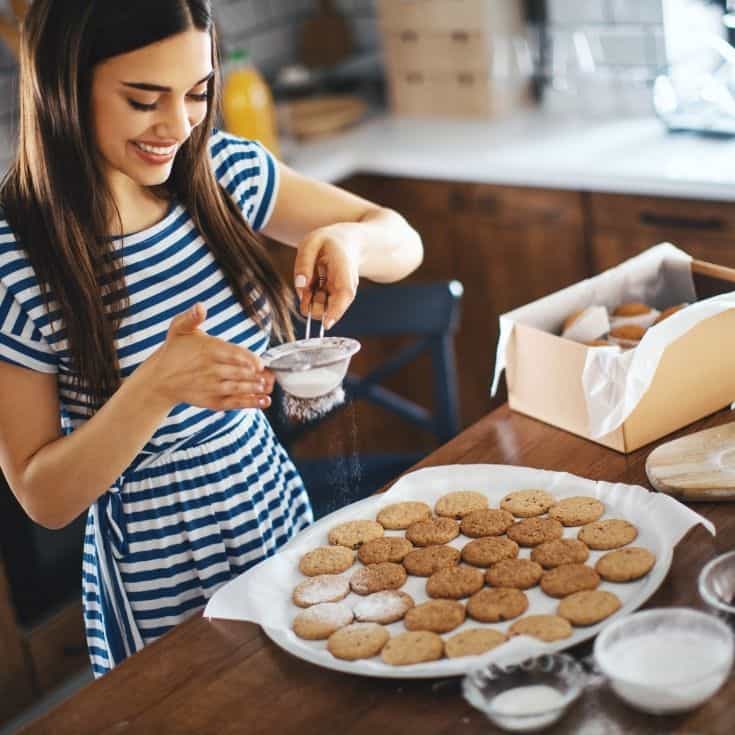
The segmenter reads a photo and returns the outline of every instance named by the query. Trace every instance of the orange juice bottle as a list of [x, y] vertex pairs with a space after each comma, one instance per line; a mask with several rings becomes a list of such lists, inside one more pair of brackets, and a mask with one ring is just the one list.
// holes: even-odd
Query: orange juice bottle
[[240, 137], [259, 141], [275, 155], [279, 155], [275, 107], [270, 89], [260, 74], [250, 61], [247, 51], [240, 50], [230, 53], [225, 69], [226, 73], [223, 90], [223, 114], [225, 127], [227, 131]]

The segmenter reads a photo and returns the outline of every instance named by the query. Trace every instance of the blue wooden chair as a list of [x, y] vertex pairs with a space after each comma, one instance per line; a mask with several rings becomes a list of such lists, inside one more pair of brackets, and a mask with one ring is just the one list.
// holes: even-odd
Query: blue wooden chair
[[[457, 381], [453, 339], [459, 325], [463, 286], [458, 280], [426, 283], [378, 285], [360, 289], [357, 297], [346, 314], [329, 335], [362, 338], [387, 337], [410, 337], [414, 338], [363, 377], [348, 373], [344, 383], [347, 401], [333, 410], [338, 411], [353, 401], [368, 400], [434, 435], [438, 444], [444, 443], [457, 434], [460, 428]], [[317, 519], [337, 508], [371, 494], [421, 459], [422, 453], [372, 454], [294, 460], [307, 487]], [[388, 378], [424, 353], [430, 356], [433, 375], [433, 412], [381, 384]], [[280, 390], [277, 386], [270, 418], [276, 432], [287, 450], [306, 432], [314, 430], [326, 416], [305, 424], [295, 424], [288, 421], [282, 410]], [[299, 325], [296, 332], [303, 335], [303, 325]]]

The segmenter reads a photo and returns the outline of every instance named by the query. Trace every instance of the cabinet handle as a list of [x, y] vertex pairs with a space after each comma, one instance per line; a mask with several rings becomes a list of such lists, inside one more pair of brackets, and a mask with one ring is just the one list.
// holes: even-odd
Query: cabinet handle
[[692, 218], [690, 217], [660, 214], [648, 211], [640, 211], [639, 220], [642, 224], [650, 226], [680, 228], [702, 230], [720, 230], [724, 229], [724, 223], [722, 219], [714, 217], [706, 218]]
[[457, 80], [460, 85], [465, 86], [471, 86], [475, 84], [475, 75], [471, 72], [460, 72], [457, 76]]
[[418, 40], [418, 35], [415, 31], [405, 30], [400, 33], [400, 40], [404, 42], [414, 42]]
[[453, 42], [466, 43], [469, 41], [469, 33], [465, 31], [453, 31], [451, 34], [451, 39]]
[[405, 80], [410, 84], [419, 84], [423, 83], [424, 79], [424, 75], [419, 72], [410, 72], [406, 74]]

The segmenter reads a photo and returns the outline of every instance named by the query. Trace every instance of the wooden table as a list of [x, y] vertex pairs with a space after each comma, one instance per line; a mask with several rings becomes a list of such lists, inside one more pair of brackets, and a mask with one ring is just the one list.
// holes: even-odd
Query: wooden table
[[[325, 670], [295, 658], [271, 643], [256, 624], [206, 619], [197, 616], [174, 630], [22, 731], [27, 735], [107, 735], [127, 733], [138, 735], [274, 734], [325, 735], [348, 732], [352, 735], [384, 735], [391, 733], [422, 735], [475, 735], [498, 732], [484, 716], [470, 707], [460, 695], [460, 679], [406, 681], [365, 678]], [[502, 463], [569, 472], [593, 479], [647, 485], [643, 463], [652, 446], [626, 457], [510, 411], [504, 405], [426, 458], [420, 466], [457, 463]], [[735, 731], [735, 675], [714, 698], [697, 711], [685, 716], [656, 717], [640, 715], [619, 703], [605, 686], [586, 694], [550, 732], [598, 735], [656, 735], [663, 733], [730, 735]], [[701, 527], [694, 528], [677, 547], [668, 577], [646, 606], [686, 605], [703, 608], [696, 589], [697, 573], [712, 556], [735, 548], [735, 514], [732, 504], [697, 504], [696, 509], [715, 523], [718, 533], [714, 539]], [[697, 429], [731, 420], [727, 411], [698, 423]], [[572, 653], [588, 655], [590, 644], [581, 644]]]

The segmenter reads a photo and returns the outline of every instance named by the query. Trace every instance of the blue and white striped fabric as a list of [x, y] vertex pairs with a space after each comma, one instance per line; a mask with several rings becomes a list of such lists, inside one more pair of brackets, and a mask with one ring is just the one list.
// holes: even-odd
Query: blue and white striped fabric
[[[215, 412], [184, 404], [176, 406], [121, 477], [88, 510], [82, 577], [85, 623], [93, 672], [99, 676], [203, 607], [218, 586], [273, 553], [295, 533], [313, 520], [303, 483], [260, 410]], [[207, 245], [183, 207], [174, 203], [162, 221], [150, 228], [118, 240], [131, 307], [115, 337], [123, 378], [128, 376], [164, 341], [171, 319], [200, 300], [207, 306], [205, 332], [260, 353], [267, 347], [269, 332], [260, 328], [239, 305]], [[0, 215], [0, 359], [38, 371], [57, 375], [63, 433], [71, 433], [90, 418], [88, 409], [72, 392], [68, 344], [55, 301], [45, 308], [35, 276], [20, 243]], [[236, 202], [255, 231], [266, 225], [274, 206], [278, 184], [276, 167], [270, 154], [258, 144], [215, 131], [210, 142], [211, 161], [219, 181]]]

